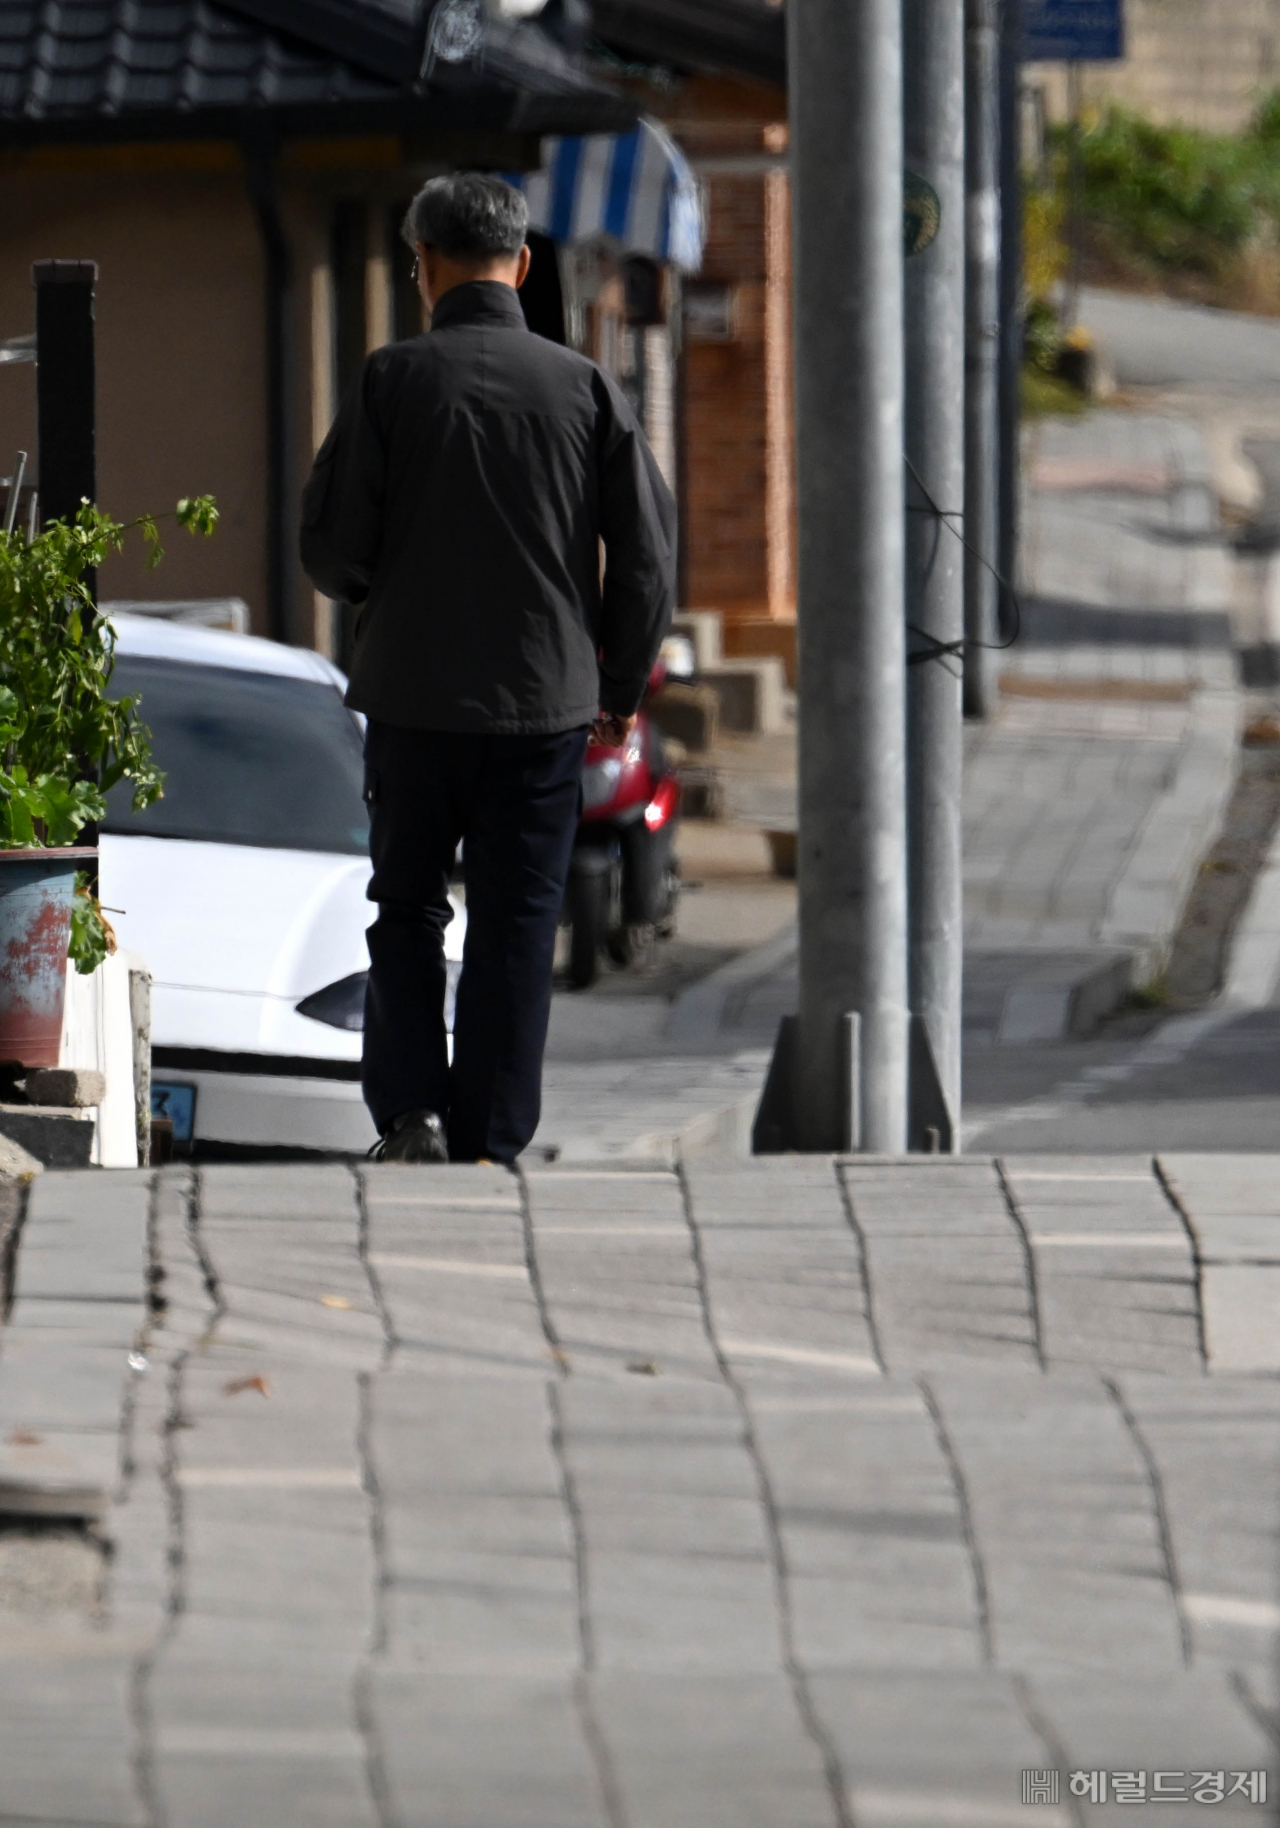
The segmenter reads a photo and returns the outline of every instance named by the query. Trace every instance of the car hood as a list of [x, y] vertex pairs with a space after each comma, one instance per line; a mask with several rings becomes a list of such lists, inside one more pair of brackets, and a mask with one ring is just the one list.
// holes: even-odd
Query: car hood
[[[156, 986], [267, 996], [295, 1001], [369, 966], [364, 931], [376, 912], [364, 895], [371, 871], [366, 857], [105, 834], [100, 841], [100, 894], [121, 944], [143, 957]], [[446, 955], [460, 958], [465, 918], [454, 918], [446, 932]]]

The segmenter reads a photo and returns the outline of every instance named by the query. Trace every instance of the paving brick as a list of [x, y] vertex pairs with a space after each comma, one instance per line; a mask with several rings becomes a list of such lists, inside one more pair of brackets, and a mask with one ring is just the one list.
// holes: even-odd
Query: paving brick
[[531, 1555], [481, 1555], [463, 1551], [439, 1552], [431, 1557], [427, 1574], [393, 1574], [386, 1596], [388, 1656], [393, 1666], [438, 1674], [569, 1678], [580, 1661], [576, 1584], [572, 1560]]
[[372, 1677], [371, 1688], [394, 1817], [405, 1822], [439, 1822], [453, 1828], [491, 1828], [500, 1823], [519, 1823], [522, 1828], [607, 1828], [608, 1821], [596, 1772], [568, 1677], [523, 1678], [497, 1670], [477, 1676], [439, 1675], [380, 1669]]
[[992, 1671], [955, 1673], [918, 1670], [817, 1675], [812, 1684], [816, 1709], [840, 1760], [854, 1821], [862, 1828], [943, 1828], [943, 1824], [982, 1824], [984, 1828], [1011, 1828], [1025, 1820], [1066, 1828], [1070, 1818], [1066, 1810], [1040, 1806], [1034, 1818], [1026, 1817], [1020, 1794], [1020, 1771], [1050, 1764], [1048, 1750], [1027, 1722], [1009, 1675]]
[[363, 1750], [346, 1735], [341, 1739], [326, 1733], [278, 1734], [249, 1731], [212, 1735], [191, 1729], [168, 1746], [162, 1740], [156, 1760], [156, 1784], [171, 1828], [226, 1828], [230, 1822], [270, 1822], [273, 1828], [375, 1828], [377, 1817], [369, 1795]]
[[[527, 1176], [541, 1283], [572, 1350], [558, 1363], [542, 1331], [513, 1177], [486, 1169], [371, 1176], [365, 1200], [376, 1266], [406, 1341], [389, 1354], [358, 1254], [354, 1180], [263, 1169], [259, 1194], [231, 1176], [201, 1223], [232, 1305], [216, 1329], [186, 1230], [182, 1175], [164, 1177], [155, 1208], [170, 1303], [133, 1396], [131, 1473], [108, 1517], [117, 1546], [100, 1630], [12, 1626], [0, 1591], [0, 1814], [128, 1827], [147, 1819], [131, 1789], [134, 1717], [121, 1681], [157, 1640], [174, 1580], [182, 1599], [146, 1690], [149, 1749], [168, 1822], [366, 1825], [381, 1820], [647, 1828], [824, 1828], [836, 1817], [782, 1657], [796, 1655], [859, 1828], [1022, 1820], [1019, 1773], [1053, 1763], [1047, 1735], [1075, 1768], [1263, 1767], [1260, 1717], [1276, 1704], [1274, 1546], [1280, 1531], [1280, 1402], [1272, 1379], [1176, 1376], [1187, 1315], [1151, 1309], [1141, 1255], [1186, 1232], [1144, 1161], [1010, 1163], [1033, 1242], [1051, 1372], [1036, 1369], [1020, 1238], [989, 1162], [847, 1163], [855, 1230], [830, 1161], [693, 1165], [687, 1176], [713, 1326], [733, 1374], [727, 1385], [703, 1323], [702, 1288], [678, 1178], [666, 1172], [550, 1170]], [[96, 1373], [123, 1357], [101, 1311], [131, 1304], [52, 1298], [18, 1304], [34, 1318], [0, 1340], [0, 1404], [48, 1389], [51, 1416], [97, 1421], [82, 1439], [119, 1450]], [[1227, 1223], [1255, 1224], [1267, 1181], [1230, 1165], [1201, 1201]], [[865, 1311], [859, 1229], [890, 1376], [877, 1370]], [[84, 1718], [86, 1757], [50, 1753]], [[1168, 1349], [1159, 1373], [1115, 1363], [1126, 1337], [1137, 1365]], [[121, 1252], [136, 1245], [124, 1203], [110, 1228]], [[1100, 1320], [1064, 1326], [1092, 1285]], [[1077, 1247], [1091, 1260], [1077, 1279], [1051, 1266]], [[1055, 1346], [1099, 1363], [1053, 1370]], [[359, 1305], [323, 1308], [326, 1289]]]
[[1030, 1364], [1035, 1362], [1034, 1334], [1024, 1249], [990, 1163], [956, 1161], [945, 1166], [862, 1166], [850, 1161], [842, 1169], [856, 1221], [866, 1241], [873, 1318], [885, 1361], [895, 1371], [961, 1358], [977, 1356]]
[[882, 1667], [976, 1667], [983, 1657], [974, 1575], [953, 1479], [920, 1392], [908, 1383], [878, 1383], [856, 1391], [752, 1392], [751, 1412], [777, 1510], [790, 1587], [797, 1653], [806, 1669], [829, 1670], [875, 1664]]
[[38, 1299], [136, 1302], [145, 1261], [148, 1185], [141, 1177], [75, 1177], [48, 1171], [32, 1184], [18, 1259], [14, 1302]]
[[488, 1365], [500, 1373], [518, 1366], [540, 1373], [549, 1363], [541, 1319], [527, 1271], [519, 1189], [512, 1176], [478, 1168], [475, 1180], [462, 1180], [454, 1170], [443, 1184], [414, 1169], [409, 1185], [384, 1175], [367, 1183], [370, 1260], [403, 1357], [412, 1356], [425, 1370], [443, 1371], [447, 1366], [465, 1377]]
[[6, 1329], [0, 1333], [0, 1437], [8, 1437], [14, 1430], [43, 1432], [64, 1428], [80, 1430], [101, 1429], [114, 1435], [119, 1430], [124, 1386], [130, 1374], [126, 1352], [116, 1347], [93, 1344], [81, 1345], [22, 1329]]
[[1276, 1577], [1276, 1543], [1280, 1536], [1280, 1390], [1272, 1380], [1220, 1378], [1173, 1379], [1150, 1376], [1127, 1376], [1120, 1383], [1158, 1467], [1188, 1631], [1196, 1660], [1232, 1666], [1273, 1666], [1280, 1639], [1280, 1597]]
[[673, 1175], [601, 1176], [545, 1173], [529, 1177], [529, 1195], [540, 1279], [554, 1328], [569, 1359], [584, 1369], [624, 1368], [629, 1362], [653, 1363], [682, 1375], [717, 1374], [705, 1333], [696, 1270], [679, 1184]]
[[122, 1828], [145, 1828], [149, 1818], [138, 1793], [133, 1772], [130, 1689], [134, 1664], [129, 1656], [102, 1654], [89, 1641], [80, 1656], [40, 1657], [27, 1654], [15, 1659], [0, 1654], [0, 1816], [16, 1822], [90, 1824]]
[[1035, 1264], [1043, 1348], [1049, 1364], [1088, 1364], [1143, 1370], [1194, 1373], [1201, 1368], [1199, 1303], [1195, 1265], [1187, 1232], [1152, 1172], [1149, 1158], [1025, 1157], [1004, 1164], [1015, 1207], [1029, 1235]]
[[[596, 1674], [589, 1683], [593, 1706], [608, 1748], [626, 1819], [635, 1828], [775, 1828], [830, 1828], [834, 1816], [818, 1749], [802, 1728], [793, 1692], [781, 1673], [752, 1675], [720, 1671], [714, 1678], [666, 1674], [660, 1680], [613, 1671]], [[654, 1746], [662, 1746], [662, 1757], [653, 1757]]]
[[1000, 1664], [1022, 1669], [1061, 1665], [1103, 1670], [1177, 1667], [1180, 1660], [1179, 1620], [1162, 1549], [1157, 1511], [1143, 1461], [1117, 1406], [1094, 1375], [1080, 1373], [1017, 1376], [984, 1370], [942, 1372], [931, 1379], [955, 1460], [963, 1477], [976, 1545], [985, 1573], [994, 1646]]
[[[1150, 1791], [1154, 1770], [1183, 1773], [1223, 1770], [1268, 1772], [1268, 1806], [1275, 1799], [1276, 1750], [1232, 1690], [1225, 1675], [1213, 1670], [1169, 1670], [1144, 1676], [1140, 1682], [1100, 1671], [1087, 1682], [1064, 1672], [1038, 1673], [1032, 1678], [1033, 1698], [1065, 1752], [1068, 1770], [1146, 1771]], [[1241, 1828], [1267, 1819], [1267, 1811], [1238, 1798], [1215, 1805], [1214, 1821]], [[1132, 1819], [1132, 1805], [1112, 1800], [1106, 1805], [1085, 1804], [1089, 1827], [1120, 1828]]]
[[313, 1166], [293, 1163], [286, 1174], [267, 1176], [254, 1164], [218, 1164], [201, 1166], [198, 1176], [201, 1215], [207, 1220], [232, 1219], [326, 1219], [355, 1222], [356, 1183], [346, 1166], [334, 1165]]

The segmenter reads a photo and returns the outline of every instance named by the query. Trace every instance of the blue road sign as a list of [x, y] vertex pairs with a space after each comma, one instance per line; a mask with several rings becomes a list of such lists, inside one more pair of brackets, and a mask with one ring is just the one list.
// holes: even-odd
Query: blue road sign
[[1104, 61], [1121, 59], [1124, 54], [1122, 0], [1024, 0], [1024, 59], [1028, 61]]

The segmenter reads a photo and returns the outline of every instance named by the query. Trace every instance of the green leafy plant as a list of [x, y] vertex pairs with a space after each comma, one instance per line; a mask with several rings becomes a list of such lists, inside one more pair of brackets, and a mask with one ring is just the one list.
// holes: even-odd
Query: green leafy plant
[[[1275, 312], [1280, 304], [1280, 90], [1261, 97], [1249, 128], [1236, 134], [1217, 134], [1182, 125], [1158, 123], [1115, 104], [1087, 112], [1080, 125], [1078, 147], [1081, 225], [1086, 277], [1156, 288], [1218, 304]], [[1035, 258], [1066, 233], [1067, 200], [1071, 186], [1071, 127], [1060, 123], [1050, 130], [1051, 182], [1036, 189], [1036, 209], [1028, 212], [1026, 242], [1028, 286], [1034, 296], [1049, 290], [1034, 277]]]
[[[114, 662], [114, 634], [108, 621], [96, 612], [89, 576], [136, 531], [145, 543], [149, 567], [159, 562], [162, 550], [156, 519], [148, 514], [122, 524], [85, 501], [73, 521], [52, 520], [29, 542], [20, 531], [0, 534], [0, 849], [72, 845], [84, 826], [105, 816], [105, 794], [123, 779], [132, 782], [135, 811], [160, 798], [163, 778], [151, 758], [150, 735], [132, 698], [111, 699], [108, 691]], [[78, 966], [92, 970], [107, 950], [97, 903], [78, 897], [71, 950]], [[193, 534], [211, 535], [219, 516], [212, 496], [179, 500], [173, 518]]]
[[76, 880], [76, 890], [72, 905], [69, 954], [80, 975], [90, 975], [117, 946], [114, 932], [104, 915], [97, 897], [92, 893], [90, 877], [87, 872], [78, 872]]

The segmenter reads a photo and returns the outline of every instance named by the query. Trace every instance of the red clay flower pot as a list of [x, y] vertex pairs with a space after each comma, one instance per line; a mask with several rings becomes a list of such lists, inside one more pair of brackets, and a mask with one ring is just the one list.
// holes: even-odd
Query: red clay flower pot
[[0, 1063], [18, 1063], [30, 1069], [57, 1066], [61, 1039], [71, 915], [77, 871], [87, 869], [98, 853], [91, 846], [0, 850]]

